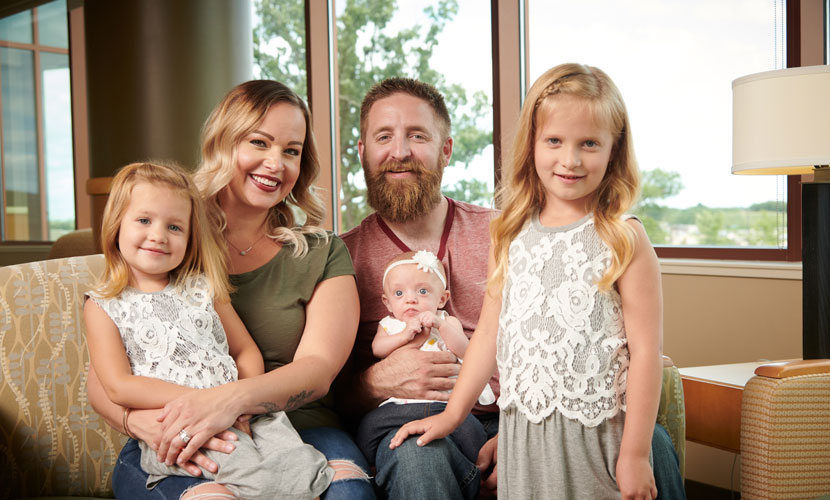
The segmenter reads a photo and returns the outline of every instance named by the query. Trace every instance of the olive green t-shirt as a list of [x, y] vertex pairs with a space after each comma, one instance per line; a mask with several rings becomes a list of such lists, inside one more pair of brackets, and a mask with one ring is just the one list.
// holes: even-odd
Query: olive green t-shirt
[[[310, 249], [304, 257], [293, 258], [291, 246], [286, 245], [267, 263], [253, 271], [229, 276], [236, 290], [231, 297], [233, 306], [263, 354], [266, 372], [290, 363], [299, 344], [305, 325], [305, 309], [318, 283], [330, 278], [343, 275], [354, 275], [353, 265], [347, 249], [339, 237], [330, 234], [327, 241], [315, 236], [306, 236]], [[324, 397], [289, 413], [289, 418], [297, 430], [325, 426], [341, 427], [339, 419], [333, 410], [333, 394]]]

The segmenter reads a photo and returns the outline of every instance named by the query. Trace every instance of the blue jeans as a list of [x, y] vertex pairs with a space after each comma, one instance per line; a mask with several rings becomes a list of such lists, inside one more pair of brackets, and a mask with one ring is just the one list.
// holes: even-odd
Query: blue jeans
[[[479, 490], [481, 475], [474, 462], [467, 459], [450, 436], [446, 438], [434, 441], [423, 447], [417, 446], [415, 438], [411, 437], [394, 450], [389, 450], [389, 444], [396, 431], [395, 429], [388, 432], [377, 447], [376, 462], [377, 473], [375, 479], [390, 500], [407, 499], [426, 499], [469, 500], [475, 498]], [[488, 439], [498, 432], [498, 413], [477, 416], [484, 429]]]
[[133, 500], [177, 500], [183, 492], [192, 486], [208, 481], [201, 478], [178, 476], [170, 476], [162, 480], [153, 489], [149, 490], [145, 487], [148, 476], [140, 467], [141, 452], [137, 440], [129, 439], [119, 454], [113, 474], [112, 482], [115, 495], [117, 499]]
[[670, 437], [665, 428], [661, 424], [656, 424], [653, 434], [652, 447], [652, 453], [654, 464], [654, 474], [656, 486], [658, 493], [658, 500], [685, 500], [686, 496], [683, 481], [679, 468], [679, 461]]
[[[356, 438], [356, 442], [371, 464], [375, 461], [378, 445], [390, 431], [395, 431], [408, 422], [428, 417], [442, 412], [446, 407], [446, 403], [442, 402], [395, 404], [389, 403], [374, 409], [361, 419]], [[476, 462], [479, 451], [488, 438], [483, 426], [479, 420], [470, 414], [451, 434], [453, 441], [469, 461]]]
[[313, 446], [326, 456], [327, 460], [343, 460], [351, 462], [360, 467], [366, 474], [366, 478], [353, 478], [333, 481], [328, 488], [321, 496], [321, 500], [350, 500], [375, 499], [374, 488], [368, 476], [369, 467], [365, 458], [352, 439], [346, 432], [339, 429], [328, 427], [320, 427], [297, 431], [304, 442]]
[[[137, 441], [130, 439], [121, 451], [113, 473], [113, 488], [117, 499], [142, 500], [177, 500], [185, 490], [193, 486], [208, 481], [201, 478], [178, 476], [171, 476], [162, 480], [151, 490], [146, 489], [147, 474], [140, 468], [140, 459], [141, 453]], [[313, 446], [326, 456], [327, 460], [346, 460], [354, 463], [366, 472], [369, 468], [365, 459], [350, 437], [344, 431], [333, 428], [322, 427], [298, 431], [303, 441]], [[375, 499], [374, 491], [367, 474], [367, 479], [346, 479], [333, 482], [321, 497], [325, 500]]]

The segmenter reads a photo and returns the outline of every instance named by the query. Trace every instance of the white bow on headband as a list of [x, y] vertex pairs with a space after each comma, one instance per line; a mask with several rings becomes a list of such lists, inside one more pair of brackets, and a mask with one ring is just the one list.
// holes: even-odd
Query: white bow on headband
[[386, 277], [390, 270], [397, 266], [407, 264], [416, 264], [418, 269], [427, 272], [433, 272], [439, 279], [445, 288], [447, 285], [446, 280], [440, 270], [440, 262], [436, 256], [431, 252], [425, 250], [421, 250], [416, 252], [411, 259], [405, 259], [394, 262], [387, 267], [384, 273], [382, 282], [385, 283]]

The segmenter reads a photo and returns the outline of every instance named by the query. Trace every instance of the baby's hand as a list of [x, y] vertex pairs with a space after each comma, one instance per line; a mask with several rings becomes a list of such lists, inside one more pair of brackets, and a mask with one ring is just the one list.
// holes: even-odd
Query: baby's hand
[[424, 311], [419, 314], [418, 318], [421, 324], [425, 328], [430, 329], [434, 327], [436, 328], [440, 328], [440, 320], [436, 315], [428, 311]]
[[419, 318], [415, 317], [407, 321], [406, 329], [404, 333], [407, 335], [409, 340], [411, 340], [421, 332], [423, 327]]

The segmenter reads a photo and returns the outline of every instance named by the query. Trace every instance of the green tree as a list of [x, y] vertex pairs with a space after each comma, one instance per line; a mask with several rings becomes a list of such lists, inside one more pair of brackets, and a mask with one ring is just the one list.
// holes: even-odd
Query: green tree
[[658, 203], [663, 200], [679, 193], [683, 187], [679, 173], [667, 171], [660, 169], [655, 169], [641, 172], [641, 190], [640, 197], [634, 211], [641, 219], [652, 243], [657, 244], [670, 244], [670, 235], [667, 230], [669, 225], [666, 221], [667, 208]]
[[724, 245], [732, 243], [721, 234], [724, 229], [724, 216], [721, 211], [707, 210], [703, 210], [697, 214], [695, 222], [701, 235], [700, 243], [704, 245]]
[[[441, 74], [430, 67], [430, 60], [437, 43], [437, 37], [458, 12], [457, 0], [440, 0], [424, 9], [430, 25], [424, 27], [415, 25], [395, 33], [389, 33], [387, 27], [397, 11], [397, 3], [392, 0], [346, 0], [343, 12], [337, 19], [337, 55], [339, 82], [339, 126], [341, 149], [342, 225], [345, 231], [360, 222], [370, 210], [366, 202], [363, 175], [357, 151], [360, 105], [364, 95], [374, 83], [390, 76], [407, 76], [431, 83], [444, 94], [453, 122], [454, 147], [451, 168], [466, 168], [474, 157], [492, 142], [492, 133], [485, 119], [492, 105], [485, 93], [477, 92], [469, 96], [461, 85], [448, 83]], [[271, 78], [285, 82], [302, 95], [306, 95], [303, 0], [256, 0], [255, 5], [262, 22], [254, 31], [255, 59], [263, 78]], [[463, 182], [446, 193], [466, 201], [491, 200], [492, 194], [484, 183], [472, 180]]]

